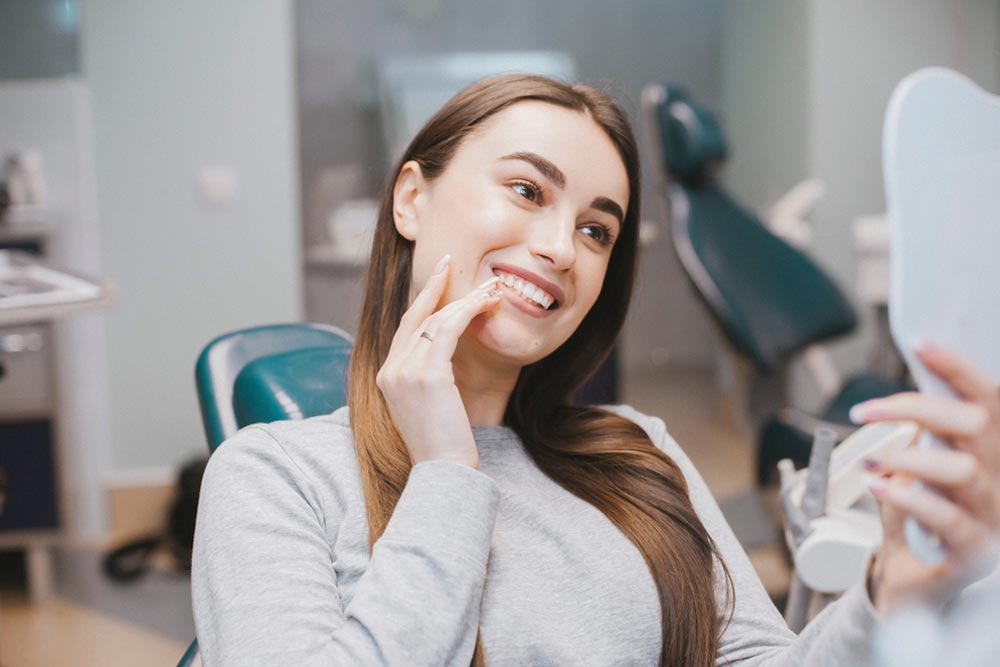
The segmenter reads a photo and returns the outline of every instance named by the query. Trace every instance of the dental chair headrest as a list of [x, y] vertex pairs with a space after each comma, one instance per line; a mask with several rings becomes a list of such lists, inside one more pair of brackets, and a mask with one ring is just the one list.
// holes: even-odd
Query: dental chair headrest
[[690, 100], [682, 89], [667, 84], [664, 88], [666, 94], [656, 108], [666, 170], [670, 178], [687, 185], [698, 185], [711, 178], [717, 167], [726, 158], [727, 148], [719, 125], [708, 111]]

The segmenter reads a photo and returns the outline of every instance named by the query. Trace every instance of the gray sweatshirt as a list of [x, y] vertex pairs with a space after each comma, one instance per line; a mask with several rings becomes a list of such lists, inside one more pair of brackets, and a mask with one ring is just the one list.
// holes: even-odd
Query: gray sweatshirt
[[[324, 417], [247, 427], [225, 442], [211, 458], [203, 482], [195, 540], [192, 579], [195, 623], [206, 667], [265, 665], [327, 666], [384, 665], [468, 667], [480, 627], [488, 666], [657, 665], [661, 644], [660, 611], [654, 582], [639, 551], [600, 511], [555, 484], [536, 467], [511, 429], [499, 426], [473, 428], [480, 459], [479, 470], [443, 460], [415, 464], [385, 532], [369, 552], [368, 531], [353, 440], [346, 407]], [[716, 664], [785, 666], [864, 665], [876, 615], [860, 583], [827, 608], [797, 637], [785, 625], [699, 474], [659, 420], [622, 406], [612, 410], [638, 423], [685, 473], [694, 507], [718, 546], [735, 582], [735, 612], [722, 638]]]

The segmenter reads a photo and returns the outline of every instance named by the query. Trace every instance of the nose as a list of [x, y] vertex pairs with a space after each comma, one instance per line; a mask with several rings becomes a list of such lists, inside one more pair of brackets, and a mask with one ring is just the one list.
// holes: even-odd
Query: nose
[[574, 240], [576, 225], [575, 218], [567, 215], [553, 217], [538, 223], [534, 229], [529, 244], [529, 249], [532, 255], [550, 262], [554, 270], [566, 270], [574, 265], [576, 250]]

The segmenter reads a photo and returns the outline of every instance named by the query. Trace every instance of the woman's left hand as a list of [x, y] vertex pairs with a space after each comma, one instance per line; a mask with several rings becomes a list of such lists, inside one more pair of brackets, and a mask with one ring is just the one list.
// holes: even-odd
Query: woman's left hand
[[[883, 544], [873, 566], [870, 588], [873, 602], [880, 616], [913, 599], [932, 599], [982, 572], [982, 566], [995, 567], [997, 542], [1000, 537], [1000, 387], [963, 357], [938, 345], [924, 344], [916, 352], [923, 365], [953, 387], [957, 399], [908, 392], [861, 403], [852, 409], [851, 416], [856, 422], [911, 421], [952, 445], [950, 449], [925, 450], [911, 447], [865, 463], [865, 467], [879, 477], [868, 485], [882, 507]], [[948, 554], [943, 563], [930, 567], [909, 552], [903, 532], [904, 516], [912, 516], [942, 540]], [[911, 480], [921, 480], [929, 489], [912, 485]]]

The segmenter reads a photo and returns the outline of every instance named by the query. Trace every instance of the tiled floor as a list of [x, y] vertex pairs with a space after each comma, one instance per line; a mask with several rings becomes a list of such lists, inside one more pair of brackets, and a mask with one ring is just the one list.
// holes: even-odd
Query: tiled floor
[[[0, 591], [0, 667], [119, 667], [138, 665], [174, 665], [187, 647], [185, 629], [190, 622], [190, 609], [183, 582], [156, 577], [129, 592], [103, 582], [96, 571], [96, 555], [59, 556], [61, 597], [41, 605], [29, 605], [21, 591]], [[764, 513], [745, 514], [747, 506], [760, 507], [753, 496], [751, 447], [735, 426], [725, 416], [708, 374], [699, 370], [674, 369], [627, 377], [621, 399], [646, 413], [659, 416], [696, 465], [729, 517], [748, 517], [736, 529], [742, 541], [753, 546], [747, 550], [772, 596], [780, 597], [787, 586], [788, 568]]]

